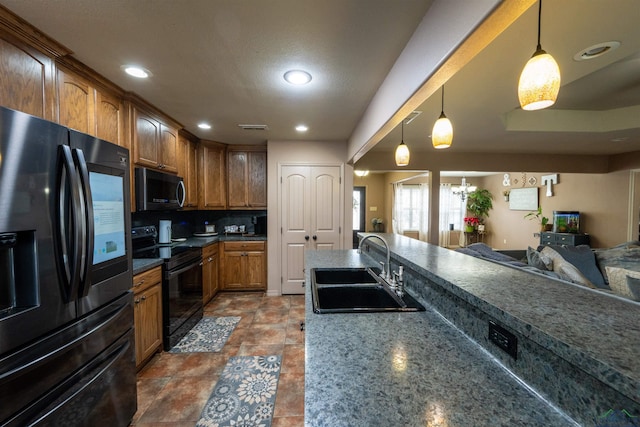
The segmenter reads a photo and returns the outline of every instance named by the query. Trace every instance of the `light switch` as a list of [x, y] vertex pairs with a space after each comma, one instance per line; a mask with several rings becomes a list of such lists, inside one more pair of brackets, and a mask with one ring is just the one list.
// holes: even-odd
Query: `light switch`
[[371, 206], [370, 209], [370, 211], [375, 212], [373, 211], [377, 211], [377, 207], [375, 206]]

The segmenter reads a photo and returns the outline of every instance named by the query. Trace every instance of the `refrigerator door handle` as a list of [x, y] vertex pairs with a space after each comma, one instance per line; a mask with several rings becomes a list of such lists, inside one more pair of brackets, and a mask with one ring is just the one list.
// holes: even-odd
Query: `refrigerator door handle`
[[79, 292], [81, 297], [87, 297], [91, 286], [90, 274], [93, 261], [94, 233], [94, 223], [93, 204], [90, 186], [89, 173], [82, 149], [74, 149], [73, 154], [74, 160], [78, 169], [78, 190], [81, 195], [80, 202], [82, 207], [81, 212], [82, 223], [79, 228], [81, 232], [80, 261], [80, 287]]
[[82, 215], [78, 208], [80, 204], [80, 197], [75, 184], [77, 180], [76, 171], [69, 146], [60, 145], [58, 150], [59, 156], [59, 166], [56, 179], [57, 209], [55, 210], [56, 222], [55, 230], [57, 251], [56, 262], [62, 284], [62, 290], [66, 303], [76, 299], [79, 282], [80, 263], [79, 259], [80, 235], [76, 229], [79, 225]]

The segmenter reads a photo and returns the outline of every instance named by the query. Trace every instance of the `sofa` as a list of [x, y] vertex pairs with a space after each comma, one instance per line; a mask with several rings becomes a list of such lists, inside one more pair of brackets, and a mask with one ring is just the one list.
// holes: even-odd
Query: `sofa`
[[557, 246], [551, 245], [517, 251], [496, 251], [484, 243], [475, 243], [462, 248], [455, 249], [455, 251], [479, 258], [528, 271], [534, 274], [541, 274], [555, 279], [596, 290], [616, 295], [633, 301], [640, 302], [640, 241], [633, 241], [621, 244], [611, 248], [601, 249], [593, 249], [586, 245], [574, 246]]

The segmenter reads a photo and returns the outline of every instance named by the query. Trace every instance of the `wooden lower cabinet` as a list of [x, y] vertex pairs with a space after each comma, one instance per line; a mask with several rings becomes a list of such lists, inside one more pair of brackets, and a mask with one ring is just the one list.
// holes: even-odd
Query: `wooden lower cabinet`
[[152, 269], [134, 276], [133, 281], [134, 303], [135, 345], [136, 363], [137, 370], [145, 364], [151, 357], [155, 353], [162, 348], [162, 274], [161, 265]]
[[215, 296], [219, 289], [219, 255], [218, 250], [219, 244], [215, 242], [214, 244], [207, 246], [202, 249], [202, 256], [203, 262], [202, 269], [203, 291], [203, 304], [206, 304]]
[[266, 264], [265, 241], [227, 241], [221, 243], [221, 267], [220, 276], [222, 289], [227, 290], [266, 290]]

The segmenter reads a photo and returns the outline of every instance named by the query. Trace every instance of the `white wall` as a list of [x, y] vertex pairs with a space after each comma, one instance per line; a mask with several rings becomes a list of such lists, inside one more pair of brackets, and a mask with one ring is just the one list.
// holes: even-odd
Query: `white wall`
[[279, 227], [279, 214], [278, 194], [279, 188], [278, 175], [279, 165], [284, 164], [333, 165], [344, 165], [344, 174], [343, 179], [345, 216], [343, 224], [343, 248], [350, 248], [352, 233], [352, 219], [351, 215], [353, 176], [353, 168], [345, 163], [347, 158], [347, 143], [339, 141], [326, 142], [320, 141], [268, 141], [267, 148], [268, 157], [267, 170], [268, 189], [267, 200], [268, 217], [267, 224], [268, 243], [267, 252], [268, 265], [267, 278], [268, 282], [267, 291], [269, 295], [280, 295], [281, 283], [281, 275], [280, 268], [281, 264], [280, 255], [281, 235]]

